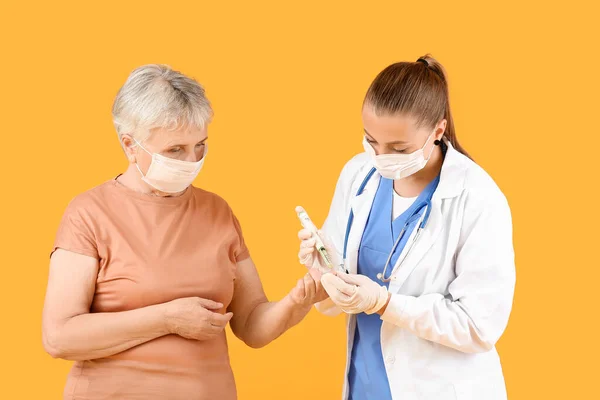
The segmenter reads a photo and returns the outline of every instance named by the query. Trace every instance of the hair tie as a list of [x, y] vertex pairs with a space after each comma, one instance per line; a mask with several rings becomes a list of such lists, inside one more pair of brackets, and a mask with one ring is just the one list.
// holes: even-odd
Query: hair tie
[[426, 67], [429, 67], [429, 64], [427, 60], [422, 58], [420, 58], [416, 61], [419, 62], [420, 62], [426, 65]]

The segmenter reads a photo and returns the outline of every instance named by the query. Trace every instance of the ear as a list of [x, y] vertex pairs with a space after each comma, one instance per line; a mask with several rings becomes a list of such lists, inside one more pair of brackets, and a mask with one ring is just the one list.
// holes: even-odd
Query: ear
[[442, 140], [442, 138], [445, 132], [447, 124], [447, 120], [446, 119], [442, 119], [437, 125], [435, 129], [435, 134], [434, 132], [435, 139], [433, 140]]
[[135, 163], [136, 161], [137, 150], [137, 146], [131, 135], [127, 134], [123, 134], [120, 139], [122, 147], [130, 163]]

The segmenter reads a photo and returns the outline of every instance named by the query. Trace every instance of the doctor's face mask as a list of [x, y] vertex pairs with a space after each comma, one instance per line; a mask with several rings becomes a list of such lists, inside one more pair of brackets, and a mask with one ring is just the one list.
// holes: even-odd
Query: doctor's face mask
[[373, 147], [372, 142], [366, 136], [363, 140], [363, 146], [365, 150], [369, 155], [373, 164], [381, 176], [385, 178], [395, 180], [405, 178], [423, 169], [429, 160], [434, 149], [433, 145], [430, 147], [429, 154], [425, 159], [424, 151], [428, 144], [431, 143], [432, 132], [428, 137], [423, 147], [411, 153], [383, 154], [378, 155]]
[[382, 177], [394, 180], [402, 179], [412, 175], [424, 168], [431, 157], [435, 147], [435, 133], [438, 129], [438, 125], [425, 136], [427, 130], [415, 128], [415, 123], [413, 119], [399, 116], [379, 116], [371, 109], [363, 109], [363, 121], [365, 128], [365, 136], [363, 140], [363, 146], [374, 166]]

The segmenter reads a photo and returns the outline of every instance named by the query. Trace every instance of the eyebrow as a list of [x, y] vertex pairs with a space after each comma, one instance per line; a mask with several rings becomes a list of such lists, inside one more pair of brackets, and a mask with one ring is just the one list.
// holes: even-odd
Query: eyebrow
[[[394, 141], [392, 142], [386, 143], [389, 145], [402, 144], [406, 144], [410, 142], [402, 141]], [[366, 129], [364, 129], [365, 134], [371, 139], [375, 141], [374, 138], [370, 135]]]
[[[187, 145], [183, 144], [179, 144], [173, 143], [174, 144], [168, 143], [166, 146], [170, 148], [171, 147], [184, 147]], [[208, 137], [206, 137], [206, 138], [195, 144], [203, 144], [207, 141]]]

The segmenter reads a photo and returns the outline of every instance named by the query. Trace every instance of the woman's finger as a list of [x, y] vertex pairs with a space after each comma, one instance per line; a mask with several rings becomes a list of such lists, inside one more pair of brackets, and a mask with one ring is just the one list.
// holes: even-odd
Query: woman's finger
[[221, 326], [211, 323], [209, 323], [204, 329], [204, 333], [207, 334], [211, 335], [215, 335], [223, 331], [224, 327], [225, 326]]
[[312, 277], [309, 273], [307, 273], [304, 278], [304, 283], [306, 294], [305, 298], [308, 299], [312, 299], [315, 297], [316, 293], [316, 286], [315, 282]]
[[299, 279], [295, 288], [294, 289], [296, 293], [295, 293], [297, 300], [302, 300], [305, 298], [306, 294], [305, 285], [303, 279]]
[[229, 312], [225, 314], [215, 313], [211, 313], [209, 317], [210, 323], [216, 326], [225, 326], [231, 319], [233, 315], [233, 313]]

